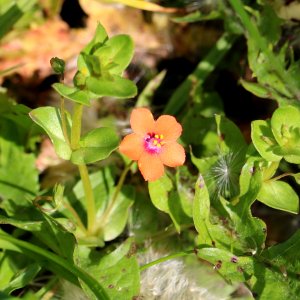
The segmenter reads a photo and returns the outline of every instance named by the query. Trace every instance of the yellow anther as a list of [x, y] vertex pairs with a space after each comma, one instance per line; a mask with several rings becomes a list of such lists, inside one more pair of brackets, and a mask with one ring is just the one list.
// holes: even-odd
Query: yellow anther
[[160, 145], [163, 145], [167, 142], [162, 141], [160, 141]]
[[155, 134], [155, 138], [158, 139], [159, 137], [159, 135], [157, 134]]
[[161, 144], [159, 142], [156, 146], [157, 148], [161, 148]]
[[164, 137], [162, 133], [160, 136], [160, 139], [163, 139]]
[[153, 142], [153, 146], [154, 144], [156, 146], [158, 143], [157, 139], [156, 141], [155, 139]]

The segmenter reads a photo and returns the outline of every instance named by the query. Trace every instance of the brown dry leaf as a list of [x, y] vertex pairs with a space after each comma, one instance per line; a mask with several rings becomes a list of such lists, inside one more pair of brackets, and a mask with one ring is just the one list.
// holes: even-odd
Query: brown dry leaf
[[0, 69], [6, 69], [19, 64], [23, 65], [16, 71], [23, 77], [31, 77], [37, 70], [41, 78], [42, 78], [48, 75], [51, 71], [49, 60], [54, 56], [60, 56], [67, 59], [73, 55], [75, 51], [79, 51], [80, 47], [76, 41], [74, 34], [70, 31], [67, 25], [62, 21], [58, 19], [47, 20], [44, 24], [39, 24], [34, 26], [29, 30], [22, 34], [7, 42], [2, 45], [0, 53]]

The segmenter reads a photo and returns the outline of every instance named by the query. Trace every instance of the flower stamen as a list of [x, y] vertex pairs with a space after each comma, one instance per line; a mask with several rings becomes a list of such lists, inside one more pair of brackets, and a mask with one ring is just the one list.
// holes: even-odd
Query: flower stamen
[[160, 153], [162, 146], [166, 143], [163, 141], [164, 137], [162, 134], [151, 133], [147, 133], [147, 134], [144, 139], [144, 145], [145, 149], [148, 153], [155, 154]]

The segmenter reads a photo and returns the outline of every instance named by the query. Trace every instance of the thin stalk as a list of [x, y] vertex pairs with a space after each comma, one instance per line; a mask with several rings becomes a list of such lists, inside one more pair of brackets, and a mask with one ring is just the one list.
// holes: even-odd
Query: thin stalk
[[67, 201], [63, 201], [63, 204], [66, 209], [71, 213], [76, 221], [77, 224], [84, 233], [86, 233], [86, 229], [79, 216], [76, 211]]
[[87, 230], [89, 234], [92, 234], [94, 231], [95, 222], [96, 218], [96, 212], [95, 201], [93, 191], [90, 180], [87, 167], [85, 164], [81, 164], [83, 165], [78, 165], [79, 170], [85, 194], [86, 205], [87, 213]]
[[74, 107], [74, 110], [72, 120], [71, 142], [71, 146], [72, 150], [75, 150], [79, 148], [79, 146], [81, 131], [82, 118], [83, 106], [82, 104], [78, 104], [76, 103]]
[[291, 173], [284, 173], [268, 180], [269, 181], [276, 181], [287, 176], [292, 176], [295, 174]]
[[131, 161], [125, 168], [122, 173], [120, 177], [117, 185], [112, 198], [108, 205], [99, 222], [100, 226], [100, 228], [105, 225], [106, 220], [110, 213], [112, 209], [113, 208], [118, 196], [121, 189], [125, 180], [127, 174], [131, 167], [134, 162], [135, 161]]
[[194, 248], [193, 250], [184, 251], [169, 255], [156, 260], [144, 265], [140, 267], [140, 271], [142, 271], [157, 264], [179, 257], [181, 257], [189, 255], [195, 253], [195, 252]]
[[[147, 240], [151, 240], [152, 242], [156, 242], [164, 239], [173, 235], [178, 234], [178, 232], [176, 228], [175, 228], [173, 224], [171, 224], [166, 228], [148, 237], [147, 236]], [[186, 229], [193, 228], [194, 226], [193, 222], [192, 224], [188, 224], [182, 225], [180, 226], [180, 230], [182, 230], [182, 231]]]
[[60, 105], [61, 119], [62, 125], [62, 129], [65, 140], [70, 147], [70, 142], [67, 129], [66, 115], [65, 108], [65, 101], [64, 97], [61, 97]]
[[[78, 166], [80, 175], [82, 182], [85, 195], [86, 206], [87, 212], [87, 233], [92, 234], [94, 230], [96, 215], [95, 201], [93, 191], [90, 180], [87, 167], [84, 163]], [[72, 120], [71, 143], [71, 147], [74, 151], [80, 147], [79, 141], [80, 142], [81, 131], [82, 119], [83, 105], [75, 103], [74, 110]]]
[[56, 290], [53, 288], [58, 281], [58, 276], [57, 278], [56, 276], [51, 279], [45, 284], [43, 286], [40, 290], [35, 293], [36, 298], [39, 299], [43, 300], [52, 299], [48, 297], [49, 294], [49, 292], [52, 297], [54, 293], [55, 295]]

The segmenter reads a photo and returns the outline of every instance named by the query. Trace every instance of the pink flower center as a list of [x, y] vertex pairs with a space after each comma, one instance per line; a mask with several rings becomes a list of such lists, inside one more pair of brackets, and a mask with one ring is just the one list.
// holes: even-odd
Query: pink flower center
[[146, 151], [152, 154], [157, 154], [161, 152], [161, 147], [166, 143], [163, 141], [164, 137], [162, 134], [148, 133], [147, 134], [144, 139], [144, 146]]

